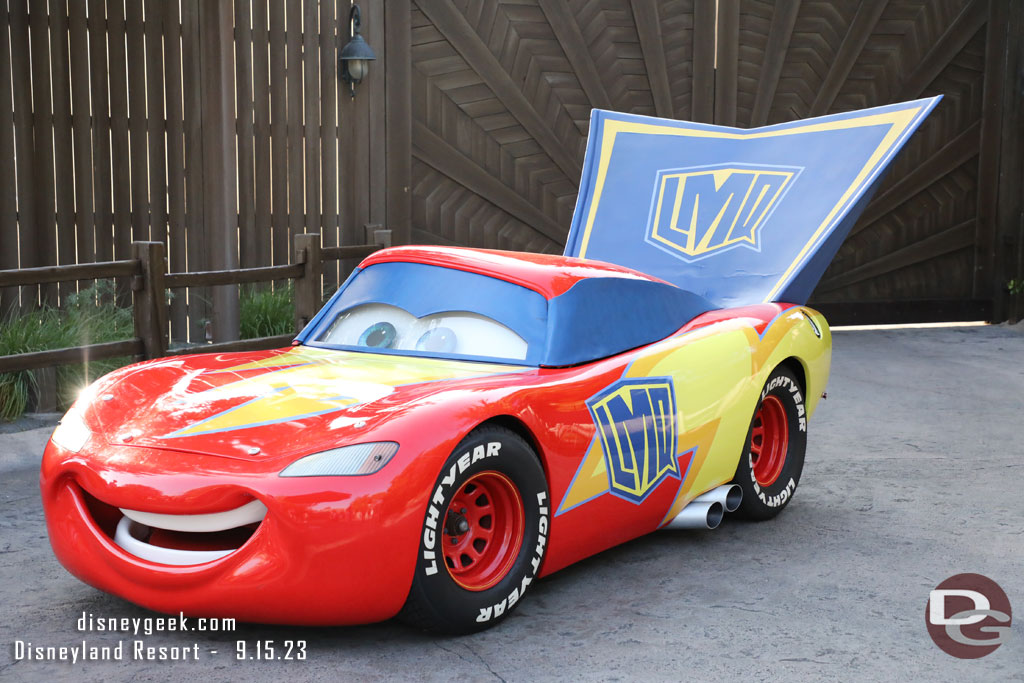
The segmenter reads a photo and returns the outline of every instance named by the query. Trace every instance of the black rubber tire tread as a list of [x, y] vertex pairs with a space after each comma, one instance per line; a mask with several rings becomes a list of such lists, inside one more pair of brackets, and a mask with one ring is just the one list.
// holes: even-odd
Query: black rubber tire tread
[[[779, 365], [768, 377], [755, 408], [744, 444], [744, 449], [732, 483], [739, 485], [743, 491], [743, 500], [735, 513], [738, 517], [758, 521], [764, 521], [775, 517], [790, 503], [798, 485], [803, 467], [806, 448], [806, 411], [804, 389], [792, 371], [784, 365]], [[786, 458], [779, 476], [771, 486], [762, 488], [754, 481], [750, 450], [751, 438], [755, 418], [763, 400], [770, 393], [781, 401], [786, 413], [789, 430], [789, 442]]]
[[[469, 477], [482, 471], [498, 471], [507, 476], [518, 488], [523, 501], [526, 525], [519, 554], [510, 572], [494, 586], [482, 591], [469, 591], [455, 584], [448, 572], [439, 549], [442, 536], [438, 533], [434, 548], [437, 558], [429, 562], [425, 557], [426, 541], [422, 533], [419, 540], [415, 573], [408, 598], [398, 618], [413, 627], [435, 633], [464, 634], [483, 630], [503, 621], [518, 606], [526, 587], [536, 581], [547, 545], [546, 535], [550, 518], [547, 484], [540, 460], [529, 444], [517, 433], [499, 425], [485, 424], [474, 430], [461, 441], [443, 465], [431, 491], [431, 501], [424, 516], [424, 532], [426, 529], [434, 494], [464, 454], [482, 445], [497, 441], [502, 444], [498, 458], [488, 457], [457, 472], [454, 482], [446, 487], [449, 494], [456, 492]], [[479, 621], [489, 606], [493, 615], [503, 603], [502, 614]], [[437, 561], [437, 571], [429, 576], [425, 570]], [[438, 507], [443, 516], [451, 497]], [[517, 597], [507, 606], [513, 591]]]

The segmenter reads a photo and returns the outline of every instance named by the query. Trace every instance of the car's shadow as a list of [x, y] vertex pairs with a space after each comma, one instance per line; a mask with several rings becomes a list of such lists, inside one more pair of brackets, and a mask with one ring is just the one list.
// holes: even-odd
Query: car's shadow
[[[656, 598], [658, 592], [699, 584], [706, 573], [732, 564], [739, 547], [752, 557], [768, 550], [771, 535], [764, 533], [777, 524], [755, 524], [729, 518], [719, 529], [711, 531], [672, 531], [649, 534], [575, 563], [536, 583], [518, 609], [492, 633], [504, 638], [546, 630], [563, 615], [577, 612], [583, 605], [599, 614], [590, 614], [589, 619], [601, 621], [602, 600], [592, 598], [593, 594], [627, 596], [632, 594]], [[189, 645], [199, 639], [202, 647], [236, 650], [238, 641], [245, 641], [245, 656], [254, 655], [257, 641], [271, 641], [276, 653], [281, 654], [290, 642], [305, 641], [306, 653], [336, 651], [341, 644], [351, 656], [363, 648], [377, 648], [386, 642], [389, 647], [460, 640], [467, 636], [440, 636], [419, 631], [396, 618], [376, 624], [334, 627], [317, 627], [239, 623], [230, 631], [159, 633], [161, 645]], [[111, 595], [90, 591], [88, 598], [63, 605], [68, 612], [144, 619], [162, 616]], [[795, 506], [785, 517], [797, 524]]]

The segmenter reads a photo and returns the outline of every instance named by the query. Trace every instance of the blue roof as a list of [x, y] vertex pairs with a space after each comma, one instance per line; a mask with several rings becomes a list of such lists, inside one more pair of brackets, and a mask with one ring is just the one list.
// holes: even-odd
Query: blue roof
[[399, 307], [417, 317], [445, 311], [466, 311], [490, 317], [514, 331], [528, 343], [527, 365], [556, 367], [575, 365], [607, 357], [666, 338], [698, 314], [714, 308], [706, 299], [666, 283], [630, 277], [597, 277], [580, 279], [564, 293], [549, 299], [525, 287], [477, 273], [414, 262], [386, 262], [356, 271], [296, 339], [301, 342], [356, 351], [473, 360], [502, 361], [524, 365], [524, 361], [413, 350], [399, 350], [350, 346], [338, 347], [316, 341], [342, 312], [366, 303], [380, 303]]
[[549, 300], [547, 345], [543, 365], [566, 366], [610, 356], [667, 338], [694, 317], [715, 307], [703, 297], [666, 283], [647, 280], [611, 277], [581, 279], [563, 294]]

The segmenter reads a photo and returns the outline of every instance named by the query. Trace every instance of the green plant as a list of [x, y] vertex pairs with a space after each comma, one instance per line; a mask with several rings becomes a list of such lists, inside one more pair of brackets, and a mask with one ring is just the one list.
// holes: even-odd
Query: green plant
[[[134, 336], [134, 324], [132, 308], [114, 305], [114, 283], [109, 280], [100, 280], [94, 285], [68, 297], [64, 314], [65, 346], [75, 346], [129, 339]], [[114, 358], [91, 361], [81, 364], [60, 366], [57, 371], [57, 384], [58, 398], [61, 404], [68, 405], [74, 400], [80, 390], [99, 377], [130, 362], [130, 358]]]
[[1013, 296], [1024, 294], [1024, 279], [1010, 279], [1007, 283], [1007, 291]]
[[[67, 297], [64, 308], [56, 309], [48, 306], [8, 316], [0, 325], [0, 356], [78, 346], [132, 338], [134, 333], [131, 309], [119, 307], [114, 303], [114, 287], [111, 281], [98, 281], [95, 285]], [[100, 376], [129, 362], [129, 357], [92, 361], [82, 364], [60, 366], [57, 370], [57, 393], [59, 403], [63, 406], [70, 404], [82, 388]], [[11, 420], [20, 416], [26, 409], [35, 386], [34, 374], [27, 371], [0, 374], [0, 419]]]
[[34, 378], [29, 372], [0, 374], [0, 420], [10, 421], [16, 419], [24, 413], [28, 404], [30, 393], [34, 386], [33, 382]]
[[245, 339], [281, 335], [294, 332], [294, 311], [293, 288], [290, 282], [287, 286], [280, 286], [274, 289], [252, 286], [243, 288], [240, 294], [239, 308], [240, 320], [240, 338]]
[[[10, 315], [0, 326], [0, 355], [10, 355], [61, 347], [64, 336], [61, 329], [59, 313], [54, 309], [46, 307], [20, 315]], [[27, 407], [31, 393], [35, 388], [35, 379], [31, 372], [24, 371], [0, 374], [0, 419], [13, 420], [20, 416]]]

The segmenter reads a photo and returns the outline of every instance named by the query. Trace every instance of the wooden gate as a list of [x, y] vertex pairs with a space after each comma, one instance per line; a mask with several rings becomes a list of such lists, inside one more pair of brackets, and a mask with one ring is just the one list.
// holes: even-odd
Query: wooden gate
[[945, 98], [907, 146], [823, 279], [813, 299], [836, 322], [996, 319], [1014, 315], [1005, 282], [1021, 276], [1020, 127], [1019, 41], [1022, 4], [995, 0], [627, 0], [516, 0], [510, 3], [469, 0], [388, 0], [388, 221], [395, 229], [409, 221], [401, 240], [551, 252], [562, 250], [575, 202], [591, 107], [748, 127], [941, 94]]

